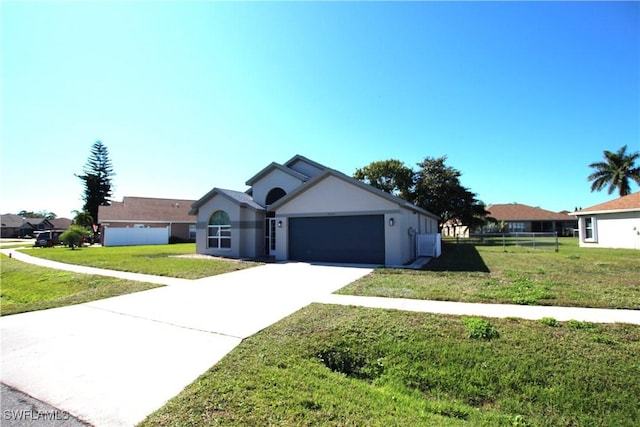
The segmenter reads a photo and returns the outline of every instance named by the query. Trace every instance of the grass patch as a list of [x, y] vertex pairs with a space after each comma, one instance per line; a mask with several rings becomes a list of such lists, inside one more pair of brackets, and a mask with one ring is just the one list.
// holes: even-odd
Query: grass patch
[[501, 246], [487, 246], [459, 245], [449, 242], [443, 242], [443, 256], [428, 263], [425, 271], [417, 271], [390, 269], [377, 269], [371, 274], [342, 289], [337, 293], [358, 295], [470, 302], [610, 308], [640, 309], [640, 264], [637, 250], [582, 248], [578, 247], [576, 238], [560, 239], [560, 252], [540, 251], [517, 247], [509, 247], [505, 253]]
[[109, 247], [84, 247], [73, 250], [63, 247], [30, 249], [21, 251], [27, 254], [50, 260], [72, 264], [123, 271], [156, 275], [189, 279], [197, 279], [239, 270], [257, 265], [257, 263], [244, 261], [216, 258], [186, 258], [181, 256], [195, 254], [195, 243], [181, 244], [137, 246]]
[[593, 330], [571, 328], [561, 322], [558, 327], [549, 327], [539, 322], [514, 319], [491, 319], [491, 325], [501, 332], [491, 340], [469, 339], [465, 318], [396, 311], [313, 304], [247, 339], [217, 364], [143, 422], [141, 426], [188, 425], [232, 425], [449, 426], [487, 425], [498, 426], [636, 425], [640, 415], [637, 398], [640, 394], [640, 327], [622, 324], [599, 325], [596, 338]]
[[0, 259], [0, 315], [6, 315], [77, 304], [154, 288], [160, 286], [154, 284], [68, 272], [36, 266], [18, 261], [1, 254]]
[[496, 329], [488, 320], [476, 317], [469, 318], [463, 318], [462, 322], [464, 324], [469, 338], [476, 339], [490, 340], [499, 337], [499, 333]]

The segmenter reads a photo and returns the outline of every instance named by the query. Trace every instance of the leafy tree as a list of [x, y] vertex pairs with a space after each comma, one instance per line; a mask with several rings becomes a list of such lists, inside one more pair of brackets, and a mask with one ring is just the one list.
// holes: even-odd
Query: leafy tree
[[75, 175], [83, 182], [84, 188], [83, 198], [84, 202], [83, 210], [89, 213], [96, 225], [99, 221], [98, 214], [98, 206], [110, 206], [110, 199], [112, 195], [112, 188], [111, 179], [114, 175], [112, 164], [109, 156], [107, 147], [99, 140], [93, 144], [88, 160], [83, 169], [83, 175]]
[[627, 147], [626, 144], [615, 153], [607, 150], [604, 151], [604, 161], [591, 163], [589, 167], [596, 170], [588, 176], [588, 180], [592, 182], [591, 191], [600, 191], [608, 185], [608, 194], [611, 194], [617, 188], [620, 197], [631, 194], [630, 180], [634, 181], [640, 186], [640, 167], [634, 164], [640, 157], [640, 152], [626, 154]]
[[402, 162], [398, 160], [393, 159], [389, 160], [372, 162], [367, 166], [357, 169], [354, 175], [355, 178], [386, 192], [393, 194], [406, 200], [410, 200], [412, 196], [414, 172]]
[[483, 203], [476, 198], [476, 194], [461, 185], [460, 180], [461, 172], [445, 164], [446, 156], [435, 159], [428, 157], [422, 162], [417, 165], [420, 169], [416, 172], [397, 160], [378, 161], [356, 170], [354, 177], [377, 188], [398, 196], [441, 217], [441, 225], [450, 220], [467, 225], [472, 229], [484, 225], [488, 214]]
[[16, 215], [18, 215], [25, 218], [44, 218], [49, 220], [52, 219], [56, 219], [58, 216], [54, 213], [46, 210], [42, 211], [35, 212], [31, 211], [22, 210]]
[[473, 229], [485, 224], [487, 214], [484, 203], [476, 199], [476, 194], [461, 185], [460, 180], [461, 172], [445, 164], [446, 156], [438, 158], [426, 157], [423, 162], [418, 163], [420, 170], [415, 173], [415, 198], [413, 203], [440, 216], [442, 224], [450, 220], [457, 220]]
[[89, 229], [92, 225], [94, 223], [93, 218], [90, 213], [89, 213], [85, 211], [81, 212], [77, 211], [74, 211], [75, 215], [73, 222], [73, 223]]
[[60, 240], [62, 241], [73, 250], [82, 244], [84, 238], [90, 234], [90, 231], [86, 228], [79, 225], [73, 224], [66, 229], [60, 236]]

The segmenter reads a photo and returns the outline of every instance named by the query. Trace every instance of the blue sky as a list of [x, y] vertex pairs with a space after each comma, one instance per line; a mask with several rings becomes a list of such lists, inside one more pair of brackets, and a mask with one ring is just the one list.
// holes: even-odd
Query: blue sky
[[398, 159], [413, 167], [426, 157], [448, 156], [447, 165], [462, 171], [461, 182], [487, 204], [517, 202], [556, 211], [591, 206], [617, 196], [590, 192], [588, 164], [601, 160], [603, 150], [616, 150], [626, 143], [631, 151], [640, 151], [640, 2], [202, 2], [29, 2], [3, 1], [0, 6], [1, 66], [1, 213], [46, 209], [64, 217], [81, 208], [82, 185], [73, 173], [81, 173], [92, 144], [99, 139], [108, 147], [116, 175], [113, 179], [115, 201], [125, 196], [167, 197], [197, 199], [214, 187], [246, 190], [245, 181], [272, 161], [282, 163], [298, 153], [348, 174], [375, 160]]

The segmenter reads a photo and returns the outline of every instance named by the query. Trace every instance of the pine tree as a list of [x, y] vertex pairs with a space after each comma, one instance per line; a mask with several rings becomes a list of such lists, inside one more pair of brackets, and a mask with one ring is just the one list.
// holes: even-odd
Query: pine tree
[[107, 147], [100, 141], [96, 141], [93, 145], [88, 160], [84, 167], [82, 175], [75, 175], [83, 182], [84, 190], [83, 199], [84, 203], [83, 210], [89, 213], [94, 220], [95, 225], [99, 223], [98, 212], [98, 206], [110, 206], [110, 199], [112, 195], [111, 186], [112, 188], [111, 179], [114, 175], [112, 164], [109, 156]]

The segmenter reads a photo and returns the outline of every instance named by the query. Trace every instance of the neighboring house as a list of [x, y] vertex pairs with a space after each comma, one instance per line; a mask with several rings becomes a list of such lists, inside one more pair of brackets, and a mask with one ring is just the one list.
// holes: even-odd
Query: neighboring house
[[394, 196], [297, 154], [284, 164], [272, 163], [245, 182], [251, 188], [245, 192], [214, 188], [194, 204], [191, 213], [197, 216], [197, 253], [237, 258], [258, 258], [269, 256], [279, 260], [290, 260], [316, 262], [363, 263], [383, 265], [401, 265], [412, 260], [416, 254], [415, 234], [438, 233], [438, 216]]
[[41, 231], [54, 230], [64, 231], [68, 226], [64, 226], [65, 222], [64, 221], [71, 223], [71, 220], [65, 219], [63, 218], [51, 220], [44, 218], [30, 218], [24, 217], [14, 214], [3, 214], [1, 217], [1, 228], [0, 235], [5, 238], [12, 238], [29, 236], [33, 236]]
[[442, 237], [459, 237], [468, 238], [470, 232], [469, 227], [463, 224], [456, 220], [447, 220], [441, 228]]
[[509, 204], [492, 204], [485, 209], [489, 212], [489, 217], [494, 219], [499, 223], [504, 222], [508, 228], [503, 231], [514, 232], [557, 232], [559, 236], [573, 236], [573, 230], [577, 228], [577, 220], [565, 211], [559, 213], [525, 205], [516, 203]]
[[110, 206], [99, 206], [98, 213], [99, 220], [103, 231], [103, 239], [107, 228], [167, 228], [167, 239], [178, 241], [195, 241], [196, 229], [196, 222], [194, 217], [188, 214], [190, 209], [195, 200], [149, 198], [141, 197], [124, 197], [122, 202], [112, 202]]
[[1, 223], [0, 236], [4, 238], [12, 238], [21, 237], [22, 231], [26, 229], [26, 219], [18, 215], [12, 214], [1, 214]]
[[71, 219], [65, 218], [54, 218], [56, 219], [49, 220], [55, 230], [59, 230], [63, 231], [67, 229], [72, 223], [73, 222]]
[[581, 247], [594, 247], [617, 248], [640, 249], [640, 191], [630, 195], [586, 208], [571, 214], [577, 217], [579, 224], [579, 243]]

